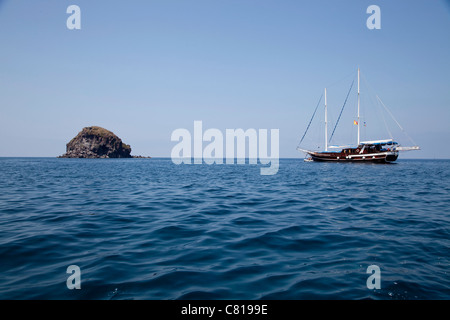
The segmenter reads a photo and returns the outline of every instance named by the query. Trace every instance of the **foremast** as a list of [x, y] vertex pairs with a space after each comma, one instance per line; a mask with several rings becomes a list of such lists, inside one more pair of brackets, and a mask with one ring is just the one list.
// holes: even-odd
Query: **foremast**
[[357, 119], [357, 146], [361, 145], [360, 144], [360, 70], [358, 66], [358, 102]]

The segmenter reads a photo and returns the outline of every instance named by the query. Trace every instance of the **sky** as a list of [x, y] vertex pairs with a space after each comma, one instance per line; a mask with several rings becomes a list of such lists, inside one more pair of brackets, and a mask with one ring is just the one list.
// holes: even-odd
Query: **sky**
[[[65, 153], [65, 146], [83, 127], [97, 125], [112, 131], [132, 147], [132, 154], [168, 158], [175, 143], [170, 138], [174, 129], [185, 128], [193, 132], [194, 120], [202, 120], [204, 129], [217, 128], [224, 132], [229, 128], [280, 129], [280, 157], [304, 157], [296, 149], [324, 87], [329, 86], [329, 111], [335, 121], [358, 66], [368, 85], [361, 88], [361, 104], [365, 103], [369, 88], [381, 98], [408, 134], [423, 150], [404, 154], [410, 158], [450, 158], [447, 141], [450, 136], [450, 3], [443, 0], [310, 0], [133, 0], [129, 1], [81, 0], [0, 0], [0, 156], [54, 157]], [[81, 8], [81, 30], [68, 30], [66, 22], [70, 15], [65, 10], [73, 3]], [[368, 30], [366, 22], [370, 15], [366, 11], [370, 5], [379, 5], [381, 12], [381, 29]], [[403, 145], [411, 145], [407, 139], [395, 136]], [[338, 126], [352, 125], [350, 117]], [[350, 111], [355, 110], [349, 97]]]

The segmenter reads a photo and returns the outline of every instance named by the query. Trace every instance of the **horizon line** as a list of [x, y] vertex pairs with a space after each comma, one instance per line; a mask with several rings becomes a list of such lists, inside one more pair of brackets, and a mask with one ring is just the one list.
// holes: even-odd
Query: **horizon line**
[[[66, 159], [100, 159], [104, 160], [111, 159], [172, 159], [171, 157], [161, 156], [143, 156], [143, 158], [63, 158]], [[38, 158], [59, 159], [63, 159], [56, 156], [0, 156], [0, 158]], [[434, 157], [432, 158], [402, 158], [398, 160], [450, 160], [450, 158], [438, 158]], [[281, 160], [300, 159], [304, 159], [304, 157], [280, 157], [277, 159]], [[223, 160], [230, 159], [236, 160], [241, 159], [249, 160], [252, 159], [258, 160], [260, 158], [223, 158]], [[197, 159], [193, 157], [187, 157], [183, 158], [176, 158], [179, 159], [190, 159], [195, 160], [193, 159]], [[215, 160], [217, 158], [201, 158], [204, 159], [211, 159]], [[269, 160], [274, 160], [276, 159], [270, 158], [266, 158]]]

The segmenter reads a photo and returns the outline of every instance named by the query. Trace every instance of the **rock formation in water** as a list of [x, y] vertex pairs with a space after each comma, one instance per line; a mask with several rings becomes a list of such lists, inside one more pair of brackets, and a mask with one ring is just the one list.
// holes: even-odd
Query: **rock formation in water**
[[122, 142], [122, 140], [113, 133], [103, 128], [96, 126], [84, 127], [66, 146], [66, 153], [59, 158], [132, 158], [131, 153], [131, 147], [128, 145]]

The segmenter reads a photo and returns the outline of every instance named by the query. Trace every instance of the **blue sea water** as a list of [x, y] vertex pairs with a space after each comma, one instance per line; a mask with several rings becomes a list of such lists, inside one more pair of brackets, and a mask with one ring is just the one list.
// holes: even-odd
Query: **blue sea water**
[[[0, 158], [0, 299], [450, 299], [449, 259], [450, 195], [450, 160], [400, 160], [393, 165], [364, 164], [306, 163], [299, 159], [281, 159], [278, 175], [262, 176], [258, 165], [175, 165], [168, 159], [63, 159], [41, 158]], [[69, 290], [66, 285], [67, 269], [72, 264], [81, 268], [81, 290]], [[370, 264], [380, 267], [380, 289], [369, 289], [366, 283]]]

